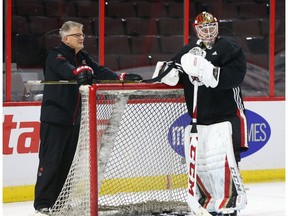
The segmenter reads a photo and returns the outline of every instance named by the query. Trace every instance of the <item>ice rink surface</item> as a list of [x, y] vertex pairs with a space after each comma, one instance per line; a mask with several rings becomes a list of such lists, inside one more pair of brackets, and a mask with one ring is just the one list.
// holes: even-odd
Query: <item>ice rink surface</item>
[[[249, 184], [245, 184], [245, 188], [247, 189], [248, 200], [248, 204], [246, 208], [240, 212], [239, 216], [286, 216], [285, 205], [285, 182], [278, 182], [276, 183], [265, 183]], [[3, 204], [3, 211], [2, 216], [27, 216], [34, 211], [32, 206], [34, 202], [30, 202], [8, 203]]]

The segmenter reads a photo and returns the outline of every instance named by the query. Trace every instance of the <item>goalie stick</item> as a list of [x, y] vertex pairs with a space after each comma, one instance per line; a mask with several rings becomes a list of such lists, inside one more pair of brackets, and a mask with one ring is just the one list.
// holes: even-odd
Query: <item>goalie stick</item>
[[186, 137], [185, 146], [185, 156], [188, 169], [188, 189], [187, 202], [192, 212], [197, 216], [210, 216], [211, 214], [204, 208], [200, 205], [196, 198], [197, 176], [197, 148], [198, 142], [197, 119], [197, 111], [198, 89], [198, 82], [196, 79], [194, 82], [193, 102], [192, 125], [188, 126], [185, 130]]
[[[198, 89], [199, 81], [197, 77], [192, 77], [191, 81], [194, 86], [193, 97], [193, 107], [192, 120], [192, 124], [185, 129], [185, 143], [184, 141], [185, 149], [185, 156], [188, 169], [188, 192], [187, 201], [190, 208], [193, 213], [197, 216], [211, 216], [211, 214], [204, 208], [200, 205], [196, 198], [197, 176], [197, 148], [198, 142], [197, 119], [197, 109], [198, 93]], [[198, 47], [194, 47], [191, 51], [195, 51], [195, 55], [200, 55], [205, 56], [205, 51]]]

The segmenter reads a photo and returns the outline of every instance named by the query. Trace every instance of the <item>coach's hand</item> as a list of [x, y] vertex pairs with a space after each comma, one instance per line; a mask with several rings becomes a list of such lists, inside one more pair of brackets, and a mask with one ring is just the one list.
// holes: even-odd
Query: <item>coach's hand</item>
[[94, 77], [94, 72], [92, 68], [86, 65], [82, 65], [74, 69], [73, 73], [76, 75], [76, 79], [78, 84], [81, 85], [91, 85]]
[[141, 81], [143, 80], [142, 76], [138, 75], [139, 74], [127, 73], [121, 73], [119, 76], [119, 80], [122, 81], [126, 80], [131, 81]]

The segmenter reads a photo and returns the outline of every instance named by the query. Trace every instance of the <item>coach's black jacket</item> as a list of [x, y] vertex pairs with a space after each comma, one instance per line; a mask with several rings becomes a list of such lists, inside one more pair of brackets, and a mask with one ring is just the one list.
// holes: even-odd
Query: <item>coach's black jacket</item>
[[[62, 124], [71, 125], [80, 123], [81, 103], [81, 99], [79, 91], [79, 85], [71, 84], [65, 84], [61, 85], [45, 85], [42, 103], [40, 120], [44, 122], [48, 122]], [[92, 68], [97, 79], [102, 80], [113, 80], [118, 79], [117, 74], [106, 68], [97, 64], [88, 54], [86, 51], [82, 50], [75, 55], [75, 50], [61, 42], [61, 45], [50, 51], [46, 60], [44, 71], [44, 76], [46, 81], [73, 80], [77, 77], [73, 74], [73, 70], [78, 66], [83, 65], [87, 65]]]
[[[246, 72], [246, 60], [243, 52], [239, 44], [227, 38], [217, 38], [215, 43], [212, 49], [206, 49], [206, 59], [216, 66], [220, 67], [220, 76], [218, 86], [215, 88], [208, 88], [203, 85], [199, 87], [198, 92], [197, 115], [197, 123], [207, 125], [220, 122], [230, 117], [237, 116], [239, 110], [244, 110], [244, 106], [242, 98], [240, 86], [244, 79]], [[180, 81], [184, 87], [184, 92], [189, 114], [192, 115], [193, 109], [193, 91], [194, 87], [186, 73], [180, 73]], [[180, 64], [181, 57], [194, 47], [200, 45], [196, 45], [196, 40], [183, 47], [173, 59], [176, 63]]]

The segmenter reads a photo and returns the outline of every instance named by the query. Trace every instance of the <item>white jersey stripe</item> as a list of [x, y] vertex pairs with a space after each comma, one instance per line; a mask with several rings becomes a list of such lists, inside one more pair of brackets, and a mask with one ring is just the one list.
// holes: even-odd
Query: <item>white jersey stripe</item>
[[234, 98], [235, 101], [237, 105], [238, 110], [239, 109], [244, 110], [243, 102], [240, 95], [240, 87], [235, 87], [237, 88], [233, 88]]

